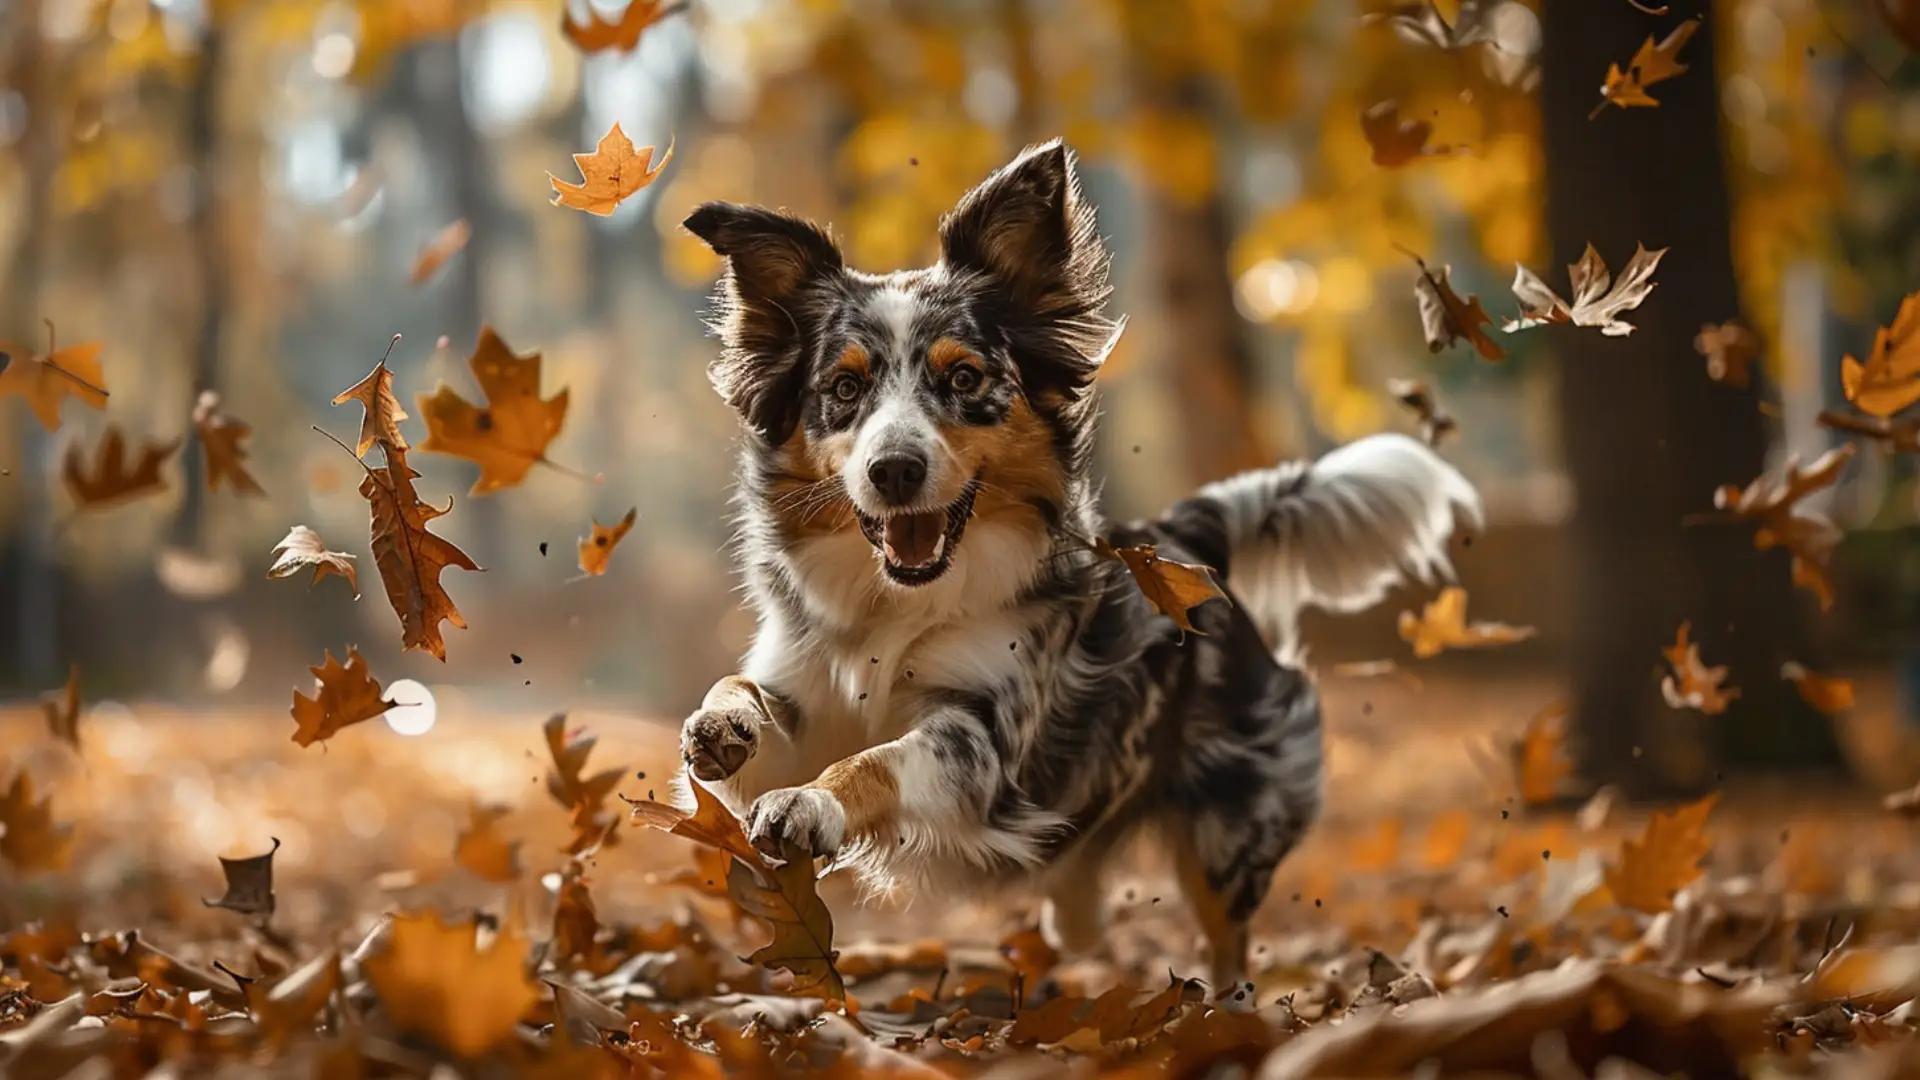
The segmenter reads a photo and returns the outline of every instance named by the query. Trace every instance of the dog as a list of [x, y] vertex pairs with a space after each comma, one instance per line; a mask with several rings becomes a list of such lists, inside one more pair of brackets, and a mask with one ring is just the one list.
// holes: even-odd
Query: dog
[[[1245, 973], [1248, 921], [1321, 805], [1321, 714], [1314, 686], [1298, 662], [1293, 625], [1300, 609], [1361, 610], [1401, 581], [1451, 578], [1448, 538], [1481, 523], [1475, 488], [1421, 443], [1395, 434], [1366, 438], [1309, 463], [1282, 464], [1210, 484], [1153, 521], [1110, 527], [1102, 520], [1090, 471], [1097, 415], [1093, 381], [1122, 324], [1106, 315], [1109, 257], [1068, 148], [1056, 140], [1028, 149], [969, 193], [941, 220], [936, 264], [878, 276], [849, 268], [828, 231], [779, 211], [718, 202], [698, 206], [684, 226], [726, 259], [710, 325], [721, 346], [708, 374], [745, 426], [735, 499], [737, 556], [758, 628], [737, 674], [720, 680], [681, 729], [685, 772], [736, 812], [756, 847], [791, 857], [831, 856], [875, 889], [981, 889], [1028, 878], [1043, 894], [1042, 931], [1058, 949], [1087, 952], [1102, 940], [1099, 875], [1108, 851], [1140, 827], [1159, 827], [1205, 936], [1216, 988]], [[1190, 635], [1153, 610], [1122, 566], [1092, 553], [1094, 537], [1206, 566], [1230, 597], [1197, 606]]]

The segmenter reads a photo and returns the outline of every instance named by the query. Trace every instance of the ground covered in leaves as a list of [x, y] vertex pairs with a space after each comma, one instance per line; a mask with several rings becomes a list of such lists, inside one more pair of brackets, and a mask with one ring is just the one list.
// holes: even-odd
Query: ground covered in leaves
[[[104, 702], [89, 707], [69, 744], [25, 709], [0, 719], [18, 771], [0, 808], [0, 1070], [11, 1076], [142, 1075], [159, 1066], [216, 1075], [470, 1075], [1123, 1074], [1393, 1075], [1436, 1064], [1449, 1071], [1529, 1075], [1912, 1075], [1920, 968], [1920, 850], [1913, 822], [1869, 799], [1733, 788], [1675, 807], [1626, 807], [1608, 795], [1574, 797], [1552, 711], [1515, 719], [1510, 702], [1552, 695], [1549, 685], [1412, 684], [1387, 678], [1329, 677], [1331, 818], [1282, 869], [1256, 927], [1250, 984], [1216, 989], [1198, 980], [1205, 958], [1162, 862], [1148, 849], [1125, 856], [1102, 887], [1114, 922], [1104, 956], [1062, 959], [1041, 943], [1030, 896], [862, 901], [849, 884], [809, 874], [735, 859], [723, 818], [704, 832], [658, 806], [673, 766], [673, 725], [611, 715], [487, 718], [449, 692], [433, 732], [407, 739], [376, 723], [303, 750], [271, 714], [213, 716]], [[1886, 691], [1863, 683], [1866, 708]]]

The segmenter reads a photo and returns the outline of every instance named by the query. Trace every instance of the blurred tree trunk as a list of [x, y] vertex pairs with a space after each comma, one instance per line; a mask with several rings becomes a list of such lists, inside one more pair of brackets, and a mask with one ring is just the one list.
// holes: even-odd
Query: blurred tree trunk
[[[11, 521], [0, 540], [6, 595], [0, 606], [7, 614], [0, 626], [0, 655], [10, 659], [2, 665], [29, 687], [54, 677], [57, 657], [62, 654], [59, 615], [66, 574], [54, 551], [52, 478], [55, 440], [22, 410], [13, 424], [22, 433], [21, 482]], [[44, 349], [47, 332], [39, 309], [41, 275], [47, 252], [53, 175], [59, 159], [60, 126], [51, 106], [54, 53], [39, 31], [43, 0], [17, 0], [6, 85], [19, 88], [29, 105], [24, 131], [17, 145], [24, 175], [25, 202], [21, 231], [6, 275], [0, 335], [22, 349]]]
[[[200, 43], [198, 63], [187, 108], [186, 144], [193, 171], [193, 200], [189, 227], [192, 233], [201, 312], [194, 345], [194, 370], [188, 409], [201, 391], [218, 389], [222, 342], [230, 282], [222, 223], [223, 185], [221, 145], [222, 85], [226, 73], [224, 36], [217, 20], [209, 19]], [[190, 548], [198, 546], [205, 534], [208, 498], [205, 480], [205, 454], [201, 447], [189, 445], [181, 455], [183, 498], [172, 531], [172, 542]]]
[[[1588, 778], [1644, 793], [1706, 786], [1717, 767], [1831, 768], [1840, 760], [1829, 722], [1805, 706], [1778, 674], [1782, 660], [1807, 658], [1801, 615], [1804, 594], [1793, 595], [1784, 552], [1756, 553], [1749, 530], [1725, 525], [1683, 526], [1683, 517], [1708, 510], [1717, 484], [1747, 482], [1762, 472], [1768, 436], [1752, 393], [1712, 383], [1690, 342], [1701, 324], [1739, 315], [1718, 105], [1714, 29], [1710, 19], [1682, 52], [1689, 71], [1655, 88], [1660, 109], [1609, 110], [1587, 121], [1608, 63], [1625, 63], [1649, 33], [1663, 36], [1687, 14], [1709, 14], [1694, 4], [1675, 4], [1672, 16], [1654, 20], [1623, 4], [1597, 9], [1561, 4], [1545, 6], [1542, 96], [1551, 266], [1571, 263], [1591, 240], [1616, 270], [1631, 255], [1635, 241], [1670, 249], [1656, 274], [1657, 290], [1631, 319], [1639, 328], [1630, 338], [1608, 338], [1588, 329], [1550, 330], [1559, 361], [1562, 440], [1577, 500], [1572, 526], [1574, 723], [1577, 753]], [[1659, 647], [1672, 641], [1679, 622], [1690, 619], [1706, 662], [1727, 665], [1741, 696], [1724, 716], [1709, 719], [1668, 709], [1658, 691]]]

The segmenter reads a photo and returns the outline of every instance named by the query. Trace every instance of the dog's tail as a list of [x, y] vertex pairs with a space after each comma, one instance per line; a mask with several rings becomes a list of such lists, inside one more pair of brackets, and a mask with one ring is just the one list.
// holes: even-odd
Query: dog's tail
[[1469, 481], [1425, 445], [1402, 435], [1386, 434], [1359, 440], [1311, 462], [1293, 462], [1245, 473], [1202, 487], [1196, 499], [1211, 504], [1223, 524], [1228, 585], [1282, 657], [1297, 657], [1296, 624], [1300, 610], [1312, 606], [1335, 612], [1356, 612], [1377, 603], [1392, 587], [1409, 578], [1428, 583], [1453, 576], [1446, 545], [1458, 527], [1477, 532], [1483, 519], [1480, 497]]

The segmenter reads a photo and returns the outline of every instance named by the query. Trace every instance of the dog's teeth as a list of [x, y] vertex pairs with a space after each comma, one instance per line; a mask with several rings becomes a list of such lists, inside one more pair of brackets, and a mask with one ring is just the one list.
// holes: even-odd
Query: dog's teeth
[[884, 554], [887, 560], [896, 564], [900, 563], [900, 557], [891, 543], [883, 541], [882, 545]]
[[944, 554], [947, 542], [947, 534], [942, 534], [937, 540], [932, 552], [932, 554], [928, 561], [929, 565], [938, 563]]

